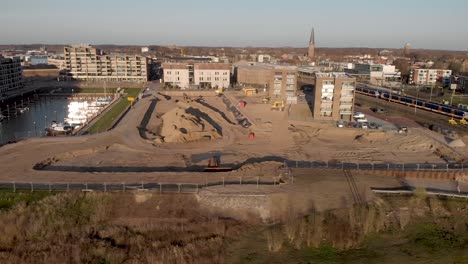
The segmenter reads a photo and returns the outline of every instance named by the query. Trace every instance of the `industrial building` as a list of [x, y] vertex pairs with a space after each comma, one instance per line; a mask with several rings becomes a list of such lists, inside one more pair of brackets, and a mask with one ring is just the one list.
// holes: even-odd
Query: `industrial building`
[[24, 84], [22, 74], [22, 69], [21, 62], [20, 58], [16, 57], [12, 58], [4, 58], [0, 56], [0, 100], [8, 99], [17, 95], [23, 92]]
[[450, 85], [452, 72], [451, 70], [437, 69], [412, 69], [410, 75], [409, 80], [409, 84], [422, 85], [434, 85], [438, 82], [441, 82], [443, 87], [446, 87]]
[[228, 88], [230, 85], [230, 68], [229, 64], [219, 63], [201, 63], [179, 62], [174, 63], [163, 63], [162, 67], [163, 69], [163, 78], [165, 85], [169, 85], [181, 88], [181, 89], [202, 88]]
[[100, 50], [88, 45], [73, 45], [75, 46], [64, 47], [65, 65], [67, 72], [67, 76], [71, 79], [90, 81], [129, 81], [144, 82], [148, 81], [148, 58], [141, 56], [131, 55], [106, 55]]
[[356, 78], [341, 72], [332, 72], [330, 73], [316, 72], [312, 69], [306, 67], [298, 68], [298, 87], [304, 91], [312, 112], [313, 118], [319, 120], [342, 120], [351, 121], [352, 117], [355, 93], [356, 82]]
[[265, 92], [269, 97], [285, 99], [288, 101], [293, 101], [297, 91], [297, 80], [296, 76], [297, 70], [297, 66], [289, 66], [260, 63], [256, 63], [254, 64], [240, 64], [236, 66], [237, 83], [244, 87], [257, 88], [261, 91]]

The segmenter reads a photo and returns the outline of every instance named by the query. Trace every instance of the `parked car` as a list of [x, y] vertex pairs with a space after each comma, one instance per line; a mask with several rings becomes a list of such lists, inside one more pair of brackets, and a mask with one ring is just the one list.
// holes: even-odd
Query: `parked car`
[[342, 128], [345, 127], [345, 123], [342, 121], [337, 121], [336, 125], [338, 128]]
[[382, 114], [386, 114], [388, 111], [386, 109], [378, 107], [379, 108], [371, 108], [372, 111], [376, 113]]
[[361, 128], [364, 129], [368, 129], [368, 123], [366, 122], [362, 123], [361, 124]]
[[369, 121], [364, 117], [362, 118], [358, 118], [357, 117], [356, 122], [360, 123], [364, 123]]
[[365, 115], [361, 112], [355, 112], [353, 116], [353, 118], [357, 119], [360, 118], [365, 118]]
[[354, 122], [348, 122], [347, 125], [348, 128], [353, 128], [354, 127], [356, 123]]
[[375, 123], [369, 123], [369, 128], [372, 129], [377, 129], [377, 124]]

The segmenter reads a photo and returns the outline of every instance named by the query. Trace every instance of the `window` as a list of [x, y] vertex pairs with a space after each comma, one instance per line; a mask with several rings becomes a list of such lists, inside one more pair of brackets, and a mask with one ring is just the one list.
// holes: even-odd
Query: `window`
[[219, 77], [215, 77], [215, 81], [219, 81]]
[[215, 75], [219, 75], [219, 72], [215, 72]]

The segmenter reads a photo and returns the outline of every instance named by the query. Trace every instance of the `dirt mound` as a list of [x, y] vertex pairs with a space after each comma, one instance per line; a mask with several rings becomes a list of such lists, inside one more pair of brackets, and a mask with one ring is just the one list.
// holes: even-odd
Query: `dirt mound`
[[456, 139], [452, 141], [448, 144], [448, 145], [453, 148], [461, 148], [466, 146], [466, 144], [460, 139]]
[[185, 109], [178, 107], [166, 113], [161, 117], [163, 122], [161, 133], [164, 142], [172, 142], [179, 143], [196, 141], [201, 140], [209, 140], [223, 137], [220, 133], [208, 122], [195, 115], [188, 113]]

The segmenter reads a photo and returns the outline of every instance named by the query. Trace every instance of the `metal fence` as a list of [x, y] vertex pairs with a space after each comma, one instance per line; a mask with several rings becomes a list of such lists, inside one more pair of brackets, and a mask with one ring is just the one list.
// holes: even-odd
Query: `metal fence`
[[235, 181], [231, 176], [230, 179], [220, 178], [220, 181], [215, 181], [203, 183], [148, 183], [144, 182], [134, 183], [114, 183], [50, 183], [16, 182], [6, 182], [0, 183], [0, 189], [15, 192], [29, 192], [42, 191], [55, 192], [80, 191], [118, 192], [135, 191], [149, 191], [163, 193], [197, 193], [203, 188], [217, 186], [240, 186], [245, 185], [256, 186], [256, 188], [260, 188], [260, 186], [280, 186], [280, 181], [279, 177], [268, 177], [268, 178], [260, 176], [251, 176], [249, 177], [239, 176]]
[[[375, 193], [380, 194], [398, 194], [396, 195], [405, 194], [412, 195], [417, 189], [417, 188], [409, 186], [403, 186], [405, 187], [385, 188], [379, 188], [373, 187], [369, 188]], [[430, 195], [442, 196], [449, 197], [468, 198], [468, 192], [455, 191], [442, 189], [432, 188], [425, 188], [424, 191], [425, 194]]]
[[464, 164], [458, 163], [454, 164], [442, 163], [374, 163], [356, 163], [334, 162], [310, 161], [285, 160], [284, 164], [291, 168], [325, 168], [329, 169], [352, 170], [375, 170], [398, 171], [438, 171], [442, 172], [455, 171], [468, 171], [468, 164]]

